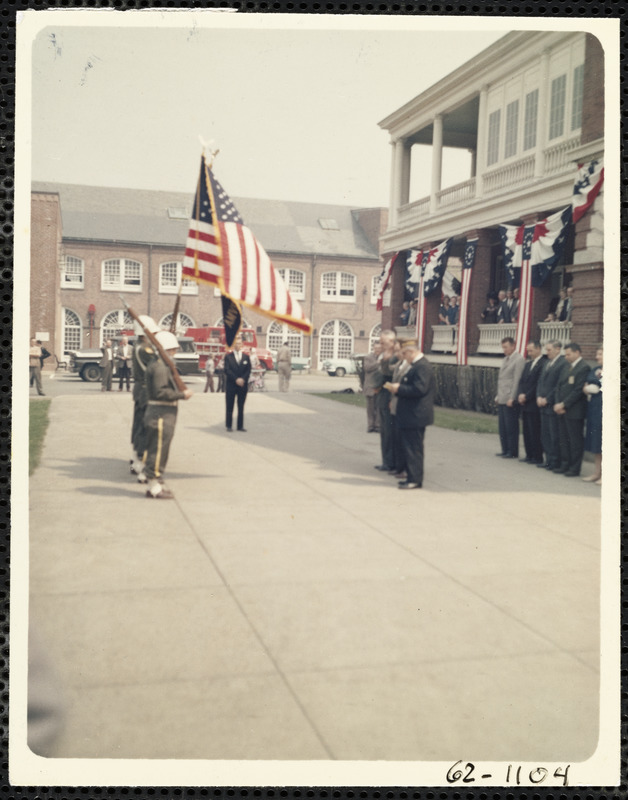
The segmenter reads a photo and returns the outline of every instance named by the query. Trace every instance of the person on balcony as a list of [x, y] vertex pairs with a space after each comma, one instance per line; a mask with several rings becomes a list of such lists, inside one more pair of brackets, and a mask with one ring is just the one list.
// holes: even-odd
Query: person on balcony
[[511, 312], [512, 322], [518, 322], [518, 317], [520, 301], [520, 289], [516, 287], [513, 291], [513, 301], [514, 299], [513, 307]]
[[450, 305], [448, 310], [447, 319], [447, 324], [452, 325], [456, 325], [458, 322], [460, 309], [458, 305], [458, 297], [455, 295], [453, 295], [450, 300]]
[[567, 304], [567, 293], [566, 289], [561, 289], [559, 295], [559, 299], [555, 311], [555, 319], [562, 322], [567, 321], [567, 315], [568, 311]]
[[439, 324], [444, 325], [449, 324], [449, 317], [450, 297], [444, 294], [441, 304], [439, 308], [439, 314], [438, 316], [439, 320]]
[[410, 311], [408, 323], [409, 326], [416, 324], [417, 320], [418, 299], [415, 299], [411, 301], [410, 307]]
[[505, 324], [511, 324], [516, 321], [513, 318], [513, 314], [516, 309], [513, 290], [509, 288], [506, 291], [504, 300], [500, 302], [498, 313], [498, 323]]
[[481, 318], [484, 324], [496, 324], [498, 320], [498, 306], [497, 297], [493, 292], [487, 296], [487, 305], [481, 313]]
[[404, 301], [402, 305], [402, 311], [400, 315], [400, 320], [401, 326], [406, 326], [409, 324], [409, 320], [410, 316], [411, 306], [409, 301]]

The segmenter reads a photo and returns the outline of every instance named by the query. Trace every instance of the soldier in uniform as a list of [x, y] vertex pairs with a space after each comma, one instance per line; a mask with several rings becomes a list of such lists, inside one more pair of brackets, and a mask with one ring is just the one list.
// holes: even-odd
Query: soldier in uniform
[[[193, 393], [189, 388], [182, 392], [176, 387], [171, 371], [161, 358], [156, 358], [147, 368], [145, 374], [147, 397], [147, 404], [144, 419], [146, 439], [146, 456], [144, 471], [148, 485], [145, 497], [155, 499], [173, 499], [173, 493], [163, 485], [163, 476], [168, 458], [170, 445], [174, 434], [179, 399], [189, 399]], [[173, 356], [179, 348], [176, 336], [168, 331], [159, 331], [155, 337], [169, 356]]]
[[[133, 390], [134, 410], [131, 435], [131, 440], [133, 451], [133, 457], [130, 462], [130, 469], [131, 473], [138, 476], [137, 481], [144, 484], [146, 480], [143, 470], [146, 448], [146, 440], [144, 426], [144, 418], [147, 402], [145, 379], [146, 370], [149, 365], [157, 356], [153, 346], [144, 334], [144, 328], [136, 321], [135, 326], [136, 339], [132, 354], [132, 372], [134, 383]], [[143, 315], [138, 318], [150, 333], [156, 334], [160, 329], [151, 317]]]

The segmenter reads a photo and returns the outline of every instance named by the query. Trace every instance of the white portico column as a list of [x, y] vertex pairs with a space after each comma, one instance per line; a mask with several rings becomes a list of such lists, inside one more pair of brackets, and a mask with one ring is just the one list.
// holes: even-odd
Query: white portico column
[[487, 126], [487, 108], [488, 86], [483, 86], [480, 92], [478, 115], [477, 137], [476, 158], [476, 187], [475, 196], [480, 199], [483, 195], [483, 178], [486, 166], [486, 158], [487, 140], [486, 136]]
[[441, 115], [437, 115], [434, 119], [433, 124], [432, 153], [432, 171], [431, 182], [430, 205], [430, 213], [435, 213], [437, 206], [437, 194], [441, 188], [442, 160], [443, 132], [443, 123]]
[[545, 50], [542, 54], [540, 66], [540, 74], [538, 96], [538, 108], [534, 177], [543, 177], [545, 164], [545, 148], [547, 143], [548, 131], [548, 111], [549, 99], [548, 94], [549, 72], [549, 51]]
[[398, 213], [400, 207], [408, 202], [409, 198], [409, 151], [403, 139], [391, 141], [391, 168], [390, 201], [388, 229], [396, 228], [398, 224]]

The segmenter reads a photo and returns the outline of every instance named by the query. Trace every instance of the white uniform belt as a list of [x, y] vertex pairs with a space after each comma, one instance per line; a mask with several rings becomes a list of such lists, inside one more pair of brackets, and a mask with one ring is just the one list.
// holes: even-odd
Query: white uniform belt
[[165, 401], [149, 400], [148, 403], [150, 405], [171, 406], [177, 406], [179, 402], [175, 401]]

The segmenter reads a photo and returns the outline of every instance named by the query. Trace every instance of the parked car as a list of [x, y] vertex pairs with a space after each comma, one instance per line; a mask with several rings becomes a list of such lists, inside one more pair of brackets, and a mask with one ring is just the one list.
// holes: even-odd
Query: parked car
[[[70, 372], [78, 373], [83, 381], [94, 382], [101, 380], [102, 370], [99, 365], [103, 354], [100, 349], [94, 348], [68, 352], [69, 360], [68, 368]], [[193, 375], [199, 373], [199, 358], [194, 341], [191, 337], [178, 337], [179, 349], [175, 355], [174, 359], [178, 372], [182, 375]], [[117, 363], [114, 359], [114, 377], [117, 372]], [[129, 343], [133, 345], [134, 337], [129, 337]]]
[[347, 358], [324, 359], [322, 363], [322, 369], [327, 372], [330, 376], [342, 377], [348, 374], [353, 374], [357, 373], [357, 368], [356, 363], [353, 357]]

